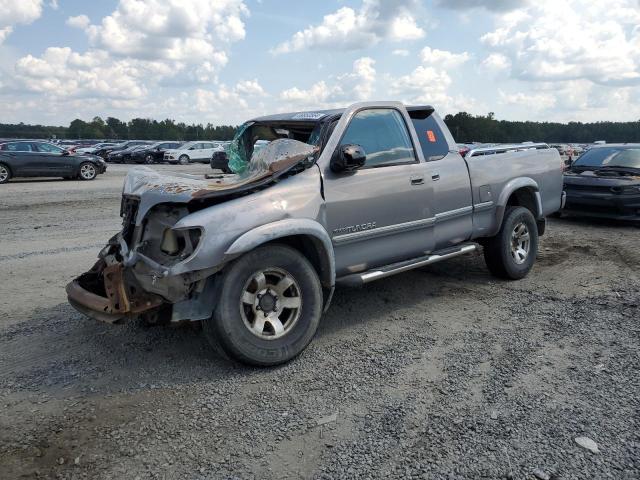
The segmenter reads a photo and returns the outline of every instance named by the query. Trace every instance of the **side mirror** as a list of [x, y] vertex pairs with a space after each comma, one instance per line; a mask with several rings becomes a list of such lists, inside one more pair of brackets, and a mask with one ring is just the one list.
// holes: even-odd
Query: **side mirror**
[[346, 144], [339, 147], [334, 154], [330, 162], [330, 168], [334, 173], [347, 172], [352, 172], [364, 166], [366, 161], [366, 154], [364, 150], [360, 145], [354, 144]]
[[63, 150], [61, 154], [62, 156], [66, 156], [70, 155], [70, 152], [67, 150]]

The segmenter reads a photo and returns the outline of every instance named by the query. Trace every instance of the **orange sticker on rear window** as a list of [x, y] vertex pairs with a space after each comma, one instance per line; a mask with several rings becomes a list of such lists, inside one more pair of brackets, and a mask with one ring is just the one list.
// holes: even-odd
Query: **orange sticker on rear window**
[[425, 133], [427, 133], [427, 137], [429, 141], [430, 142], [434, 143], [436, 142], [436, 138], [435, 133], [431, 130], [429, 130]]

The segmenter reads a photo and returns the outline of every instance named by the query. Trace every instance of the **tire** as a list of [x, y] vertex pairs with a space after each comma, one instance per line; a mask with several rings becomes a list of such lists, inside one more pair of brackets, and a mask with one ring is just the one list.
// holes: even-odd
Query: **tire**
[[144, 163], [147, 164], [152, 164], [154, 163], [154, 159], [153, 155], [149, 154], [144, 157]]
[[93, 163], [89, 162], [83, 162], [80, 166], [78, 176], [82, 180], [87, 181], [96, 179], [97, 174], [97, 168]]
[[[538, 230], [534, 216], [529, 210], [523, 207], [508, 207], [504, 216], [501, 228], [497, 235], [485, 241], [484, 256], [486, 264], [492, 275], [500, 278], [514, 280], [524, 278], [532, 268], [537, 254], [538, 244]], [[528, 238], [528, 244], [526, 244], [525, 238]]]
[[10, 168], [5, 164], [4, 163], [0, 163], [0, 184], [2, 184], [6, 183], [10, 180], [12, 176]]
[[188, 156], [186, 155], [181, 155], [178, 160], [178, 163], [182, 165], [185, 165], [190, 163], [190, 160]]
[[[282, 245], [268, 245], [256, 249], [242, 256], [224, 270], [218, 279], [218, 302], [211, 317], [203, 322], [203, 329], [208, 340], [214, 348], [227, 357], [255, 366], [272, 366], [291, 360], [306, 348], [316, 332], [322, 312], [322, 290], [317, 274], [307, 259], [296, 250]], [[283, 298], [287, 298], [288, 308], [282, 305]]]

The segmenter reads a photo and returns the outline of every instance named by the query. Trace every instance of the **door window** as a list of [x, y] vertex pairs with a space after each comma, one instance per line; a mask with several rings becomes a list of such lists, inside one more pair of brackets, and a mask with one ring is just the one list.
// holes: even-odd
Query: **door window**
[[370, 109], [361, 111], [354, 115], [342, 139], [341, 144], [358, 144], [364, 149], [366, 156], [365, 168], [377, 167], [417, 162], [411, 140], [402, 116], [396, 109]]
[[54, 145], [46, 143], [38, 143], [34, 145], [36, 145], [37, 149], [38, 152], [47, 153], [56, 153], [60, 154], [64, 150]]
[[16, 152], [29, 152], [33, 151], [32, 146], [32, 144], [28, 142], [17, 142], [13, 143], [10, 143], [6, 145], [6, 150]]

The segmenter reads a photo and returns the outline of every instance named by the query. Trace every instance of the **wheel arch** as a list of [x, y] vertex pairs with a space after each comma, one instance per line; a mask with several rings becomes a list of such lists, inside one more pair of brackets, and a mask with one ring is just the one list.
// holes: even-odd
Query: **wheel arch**
[[506, 209], [511, 206], [521, 206], [530, 210], [536, 220], [542, 219], [542, 203], [538, 184], [531, 178], [526, 177], [512, 180], [503, 189], [497, 202], [496, 217], [497, 228], [499, 229], [503, 221]]
[[287, 219], [260, 226], [247, 232], [239, 237], [225, 252], [225, 256], [236, 256], [247, 252], [263, 245], [277, 243], [285, 244], [297, 250], [307, 258], [315, 269], [324, 288], [332, 289], [335, 283], [335, 260], [331, 241], [325, 229], [319, 223], [309, 219]]

